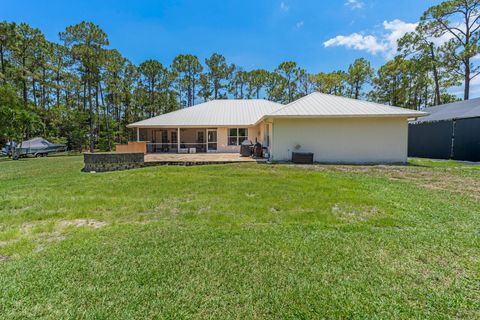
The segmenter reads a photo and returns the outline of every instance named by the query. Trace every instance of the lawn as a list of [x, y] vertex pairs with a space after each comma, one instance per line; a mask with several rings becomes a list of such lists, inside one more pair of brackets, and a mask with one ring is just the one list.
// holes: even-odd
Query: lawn
[[317, 318], [480, 318], [480, 166], [449, 162], [412, 160], [410, 166], [305, 166], [248, 164], [188, 167], [165, 166], [107, 173], [81, 173], [82, 157], [51, 157], [16, 161], [0, 160], [0, 314], [4, 319], [37, 318], [131, 319], [166, 318], [174, 319]]

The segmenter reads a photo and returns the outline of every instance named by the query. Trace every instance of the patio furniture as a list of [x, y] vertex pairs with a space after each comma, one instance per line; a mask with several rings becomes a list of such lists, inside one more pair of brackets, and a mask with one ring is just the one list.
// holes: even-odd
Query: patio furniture
[[253, 157], [258, 158], [262, 158], [263, 156], [263, 149], [261, 144], [257, 142], [254, 146], [253, 149]]
[[241, 143], [240, 151], [240, 155], [243, 157], [246, 157], [251, 156], [253, 151], [252, 149], [252, 145], [251, 141], [247, 140], [246, 140]]

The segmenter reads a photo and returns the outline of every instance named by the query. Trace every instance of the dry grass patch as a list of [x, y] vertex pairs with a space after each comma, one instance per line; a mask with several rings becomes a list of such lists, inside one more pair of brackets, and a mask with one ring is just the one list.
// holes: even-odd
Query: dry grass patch
[[410, 182], [422, 188], [438, 191], [445, 191], [460, 194], [471, 197], [475, 199], [480, 199], [480, 175], [469, 175], [461, 174], [467, 171], [460, 167], [432, 168], [407, 165], [403, 166], [393, 165], [373, 165], [375, 166], [361, 165], [356, 166], [348, 165], [314, 165], [312, 166], [296, 166], [303, 169], [318, 171], [330, 171], [359, 174], [363, 174], [376, 177], [384, 177], [392, 181], [397, 181]]
[[94, 219], [76, 219], [72, 220], [63, 220], [59, 222], [60, 227], [67, 227], [71, 226], [80, 227], [88, 227], [96, 229], [101, 228], [107, 225], [107, 223], [105, 222]]
[[352, 205], [343, 203], [336, 203], [332, 208], [332, 214], [337, 218], [344, 221], [351, 222], [367, 221], [374, 217], [378, 216], [382, 212], [376, 207]]

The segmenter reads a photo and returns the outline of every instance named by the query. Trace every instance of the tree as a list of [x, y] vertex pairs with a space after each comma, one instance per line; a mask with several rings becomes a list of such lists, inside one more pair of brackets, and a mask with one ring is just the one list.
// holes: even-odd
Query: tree
[[215, 52], [210, 58], [205, 59], [205, 62], [208, 68], [208, 72], [207, 74], [213, 90], [213, 98], [218, 99], [226, 96], [222, 94], [221, 90], [227, 87], [227, 86], [224, 82], [230, 79], [231, 75], [234, 70], [234, 65], [227, 65], [225, 57]]
[[261, 69], [257, 69], [251, 71], [246, 74], [247, 88], [247, 98], [254, 98], [259, 99], [261, 90], [267, 86], [269, 78], [269, 72], [265, 70]]
[[315, 91], [315, 76], [306, 72], [305, 70], [302, 70], [298, 82], [298, 87], [299, 97], [307, 95]]
[[[116, 131], [117, 135], [120, 134], [121, 128], [120, 129], [122, 110], [122, 95], [123, 85], [122, 80], [125, 67], [127, 60], [116, 50], [108, 50], [106, 53], [104, 77], [104, 81], [106, 88], [106, 96], [104, 100], [104, 96], [101, 81], [98, 85], [98, 88], [104, 109], [104, 121], [106, 134], [105, 135], [107, 150], [112, 150], [112, 134], [111, 132], [112, 124], [116, 124]], [[114, 123], [111, 122], [113, 117]]]
[[345, 72], [341, 71], [336, 71], [329, 73], [325, 73], [321, 72], [317, 74], [312, 76], [312, 81], [314, 84], [316, 91], [323, 93], [337, 95], [341, 96], [345, 95], [345, 82], [346, 76]]
[[199, 79], [200, 89], [198, 95], [203, 98], [204, 103], [210, 100], [213, 94], [213, 90], [211, 82], [208, 75], [206, 74], [201, 74]]
[[16, 93], [15, 88], [9, 85], [2, 85], [0, 88], [0, 123], [2, 124], [0, 127], [0, 141], [4, 142], [13, 140], [20, 141], [40, 132], [43, 128], [43, 124], [40, 118], [33, 108], [29, 106], [25, 107], [22, 102], [18, 97]]
[[449, 70], [458, 74], [464, 79], [464, 99], [468, 101], [470, 94], [470, 84], [471, 80], [480, 74], [480, 65], [474, 65], [472, 58], [480, 53], [479, 43], [480, 35], [480, 25], [478, 21], [480, 18], [480, 0], [449, 0], [430, 8], [422, 15], [421, 20], [420, 28], [426, 32], [430, 36], [439, 38], [445, 36], [450, 38], [441, 48], [445, 55], [445, 64]]
[[84, 98], [84, 107], [88, 101], [89, 109], [89, 143], [90, 152], [94, 152], [95, 143], [94, 132], [94, 120], [92, 94], [92, 87], [97, 87], [97, 83], [100, 79], [99, 74], [103, 60], [105, 47], [109, 44], [107, 36], [104, 31], [97, 26], [90, 22], [83, 21], [79, 24], [67, 27], [65, 31], [60, 33], [61, 40], [64, 41], [65, 46], [69, 47], [75, 60], [79, 62], [78, 70], [82, 75], [84, 83], [84, 89], [86, 84], [88, 96]]
[[[22, 90], [22, 94], [24, 106], [27, 106], [29, 94], [29, 83], [31, 83], [33, 88], [35, 88], [35, 84], [32, 77], [34, 69], [34, 54], [40, 44], [45, 41], [44, 37], [40, 30], [30, 27], [27, 23], [22, 23], [15, 28], [16, 35], [16, 40], [12, 47], [12, 61], [16, 67], [14, 71], [14, 78], [16, 82], [21, 84]], [[32, 96], [36, 99], [35, 92]]]
[[167, 71], [159, 61], [155, 60], [146, 60], [139, 65], [139, 70], [145, 82], [145, 86], [147, 90], [148, 96], [148, 100], [147, 111], [150, 117], [154, 116], [156, 112], [160, 107], [158, 104], [158, 96], [157, 89], [162, 77], [164, 76]]
[[[396, 58], [388, 62], [378, 70], [377, 75], [373, 81], [373, 88], [369, 95], [370, 99], [380, 103], [389, 104], [395, 106], [408, 108], [417, 110], [434, 104], [435, 98], [433, 81], [429, 77], [430, 66], [428, 62], [422, 60], [412, 59], [408, 60], [398, 55]], [[452, 101], [446, 93], [441, 97]]]
[[289, 103], [293, 101], [296, 97], [297, 93], [298, 82], [302, 75], [305, 71], [297, 66], [295, 62], [291, 61], [287, 61], [280, 64], [274, 71], [282, 77], [276, 80], [284, 79], [275, 85], [281, 85], [280, 90], [284, 91], [284, 96], [282, 99], [283, 102]]
[[180, 92], [186, 92], [187, 100], [186, 106], [189, 107], [195, 104], [195, 99], [196, 88], [200, 75], [203, 70], [203, 67], [196, 56], [188, 54], [182, 54], [175, 57], [172, 64], [172, 70], [178, 77], [177, 81]]
[[50, 59], [50, 69], [53, 74], [53, 80], [54, 84], [52, 86], [55, 92], [55, 102], [57, 107], [59, 107], [61, 99], [61, 92], [65, 85], [63, 82], [67, 76], [68, 72], [68, 68], [70, 67], [72, 62], [70, 58], [70, 53], [68, 49], [64, 46], [54, 43], [48, 43], [49, 50], [48, 48]]
[[243, 99], [245, 96], [245, 87], [247, 83], [247, 75], [248, 73], [244, 71], [240, 68], [236, 68], [236, 70], [233, 74], [233, 76], [229, 84], [228, 90], [230, 94], [232, 94], [235, 99]]
[[0, 80], [3, 84], [7, 84], [7, 61], [11, 52], [11, 50], [16, 39], [16, 24], [7, 22], [3, 20], [0, 24]]
[[361, 91], [364, 85], [370, 81], [373, 76], [374, 71], [369, 62], [363, 58], [359, 58], [354, 61], [349, 67], [346, 76], [346, 81], [350, 87], [350, 96], [355, 99], [359, 99], [362, 93]]

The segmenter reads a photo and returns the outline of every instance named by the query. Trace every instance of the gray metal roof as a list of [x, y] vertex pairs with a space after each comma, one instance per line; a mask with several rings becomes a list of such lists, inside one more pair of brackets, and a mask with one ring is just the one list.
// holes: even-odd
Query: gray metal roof
[[223, 126], [251, 126], [256, 124], [263, 116], [281, 108], [283, 105], [271, 101], [258, 99], [256, 100], [236, 100], [231, 99], [227, 100], [214, 100], [165, 114], [128, 125], [128, 127], [189, 127], [196, 126], [201, 127], [210, 126], [214, 127]]
[[215, 100], [193, 106], [134, 123], [127, 126], [140, 128], [153, 127], [210, 127], [233, 126], [253, 126], [264, 118], [287, 117], [293, 118], [298, 117], [398, 117], [415, 118], [427, 115], [427, 113], [358, 100], [319, 93], [313, 93], [287, 105], [283, 105], [266, 100]]
[[292, 102], [279, 110], [270, 114], [269, 117], [398, 117], [398, 116], [410, 118], [425, 116], [428, 113], [423, 112], [364, 101], [315, 92]]
[[480, 98], [463, 101], [446, 104], [428, 108], [424, 110], [430, 114], [430, 115], [420, 119], [416, 122], [427, 122], [467, 118], [480, 117]]

